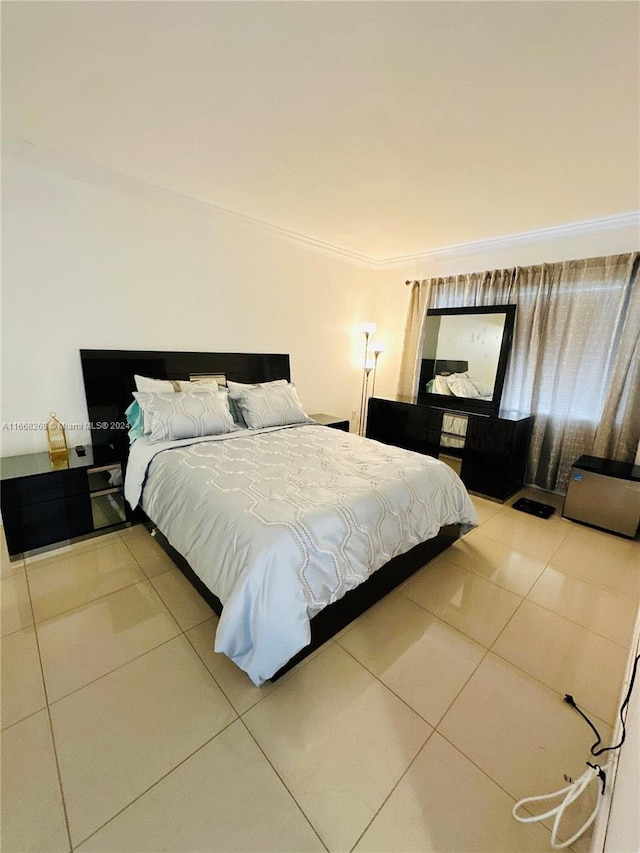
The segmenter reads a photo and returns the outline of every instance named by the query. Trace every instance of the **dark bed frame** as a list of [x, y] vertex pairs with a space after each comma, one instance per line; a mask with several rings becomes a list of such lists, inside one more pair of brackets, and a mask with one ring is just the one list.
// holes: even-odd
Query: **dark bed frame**
[[[132, 400], [132, 393], [135, 389], [134, 374], [163, 379], [186, 379], [195, 374], [222, 374], [234, 381], [251, 383], [290, 378], [289, 355], [279, 354], [219, 353], [140, 351], [80, 350], [81, 361], [94, 449], [107, 450], [126, 463], [129, 443], [123, 414]], [[270, 680], [276, 680], [355, 619], [459, 538], [459, 524], [442, 528], [438, 536], [419, 544], [406, 553], [394, 558], [370, 576], [368, 580], [333, 604], [328, 606], [311, 620], [311, 642], [284, 665]], [[194, 572], [184, 557], [171, 546], [160, 530], [138, 509], [131, 517], [131, 521], [141, 521], [154, 531], [156, 539], [191, 583], [219, 616], [222, 611], [222, 603]]]

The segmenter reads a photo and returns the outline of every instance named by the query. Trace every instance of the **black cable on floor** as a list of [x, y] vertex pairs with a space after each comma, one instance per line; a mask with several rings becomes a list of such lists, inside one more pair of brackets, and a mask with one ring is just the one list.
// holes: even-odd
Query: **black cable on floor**
[[590, 751], [593, 756], [598, 756], [607, 751], [613, 751], [619, 749], [624, 743], [626, 736], [625, 715], [624, 713], [628, 705], [635, 681], [640, 654], [635, 659], [627, 693], [620, 709], [620, 718], [622, 725], [622, 737], [618, 744], [611, 746], [598, 748], [602, 742], [601, 736], [596, 727], [578, 705], [570, 694], [565, 694], [564, 701], [576, 710], [587, 723], [595, 734], [597, 738], [596, 742], [592, 745]]

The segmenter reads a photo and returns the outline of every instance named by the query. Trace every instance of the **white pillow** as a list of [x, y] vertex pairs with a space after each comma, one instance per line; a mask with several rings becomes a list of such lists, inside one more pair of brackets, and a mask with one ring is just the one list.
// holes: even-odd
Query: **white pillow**
[[467, 376], [455, 373], [448, 377], [447, 378], [447, 383], [453, 395], [460, 397], [475, 398], [479, 396], [478, 392]]
[[[208, 391], [212, 393], [217, 393], [219, 389], [217, 381], [213, 379], [208, 378], [189, 380], [171, 380], [157, 379], [134, 374], [134, 379], [137, 391], [144, 393], [174, 393], [178, 391], [183, 391], [189, 393], [196, 391]], [[150, 435], [151, 431], [151, 423], [150, 419], [143, 407], [144, 435]]]
[[177, 390], [175, 382], [171, 380], [158, 379], [146, 377], [138, 375], [134, 375], [135, 386], [138, 392], [161, 393], [171, 393]]
[[247, 384], [227, 380], [227, 387], [229, 394], [229, 406], [235, 422], [241, 427], [247, 426], [240, 408], [237, 404], [238, 398], [243, 391], [272, 386], [287, 385], [289, 384], [287, 380], [283, 379], [261, 383]]
[[151, 424], [149, 442], [156, 442], [223, 434], [237, 429], [229, 410], [226, 392], [212, 393], [206, 391], [188, 393], [181, 391], [169, 393], [136, 392], [134, 396]]
[[294, 386], [287, 383], [277, 385], [273, 384], [267, 387], [249, 388], [239, 393], [235, 401], [249, 429], [254, 429], [314, 422], [308, 416], [303, 409]]
[[482, 380], [475, 379], [474, 377], [469, 377], [469, 380], [472, 384], [476, 390], [477, 394], [482, 397], [491, 397], [493, 393], [493, 386], [487, 382]]
[[252, 389], [275, 386], [287, 385], [290, 383], [285, 379], [281, 379], [260, 383], [246, 384], [227, 380], [227, 387], [232, 398], [234, 398], [244, 391]]
[[451, 396], [452, 392], [448, 384], [447, 379], [448, 378], [440, 375], [434, 376], [433, 385], [433, 393], [442, 394]]

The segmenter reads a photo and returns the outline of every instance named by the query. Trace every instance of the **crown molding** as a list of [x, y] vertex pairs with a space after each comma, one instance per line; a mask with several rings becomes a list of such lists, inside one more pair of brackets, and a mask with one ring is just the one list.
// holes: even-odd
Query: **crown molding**
[[52, 171], [91, 185], [140, 197], [157, 203], [214, 214], [270, 235], [286, 242], [323, 255], [362, 267], [377, 269], [378, 262], [371, 257], [292, 231], [154, 184], [61, 153], [24, 140], [13, 138], [2, 138], [3, 155], [12, 155], [35, 166]]
[[101, 167], [21, 139], [5, 138], [2, 143], [3, 153], [15, 156], [32, 164], [108, 190], [122, 192], [167, 205], [215, 214], [270, 235], [290, 244], [345, 262], [373, 270], [389, 270], [427, 262], [435, 262], [524, 246], [544, 240], [551, 240], [602, 232], [628, 227], [640, 228], [640, 210], [568, 224], [493, 238], [383, 259], [378, 259], [289, 230], [124, 174]]
[[445, 260], [524, 246], [544, 240], [551, 240], [602, 232], [628, 227], [638, 228], [640, 238], [640, 209], [630, 212], [563, 225], [462, 244], [454, 245], [433, 250], [381, 260], [377, 262], [378, 269], [389, 269], [424, 262], [436, 262]]

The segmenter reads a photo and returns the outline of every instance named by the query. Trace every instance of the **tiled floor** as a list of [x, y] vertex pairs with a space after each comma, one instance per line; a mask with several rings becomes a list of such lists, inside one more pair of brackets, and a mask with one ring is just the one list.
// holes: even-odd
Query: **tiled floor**
[[[231, 662], [212, 651], [217, 619], [143, 528], [137, 527], [11, 564], [2, 554], [2, 851], [274, 851], [516, 851], [549, 849], [549, 827], [515, 822], [510, 812], [516, 799], [562, 788], [565, 775], [581, 775], [593, 738], [586, 724], [561, 699], [571, 692], [608, 738], [614, 720], [640, 594], [640, 544], [573, 524], [557, 515], [545, 521], [475, 497], [481, 525], [276, 684], [257, 689]], [[569, 837], [590, 805], [583, 801], [567, 819], [562, 836]], [[589, 849], [586, 835], [573, 845], [581, 853]]]

